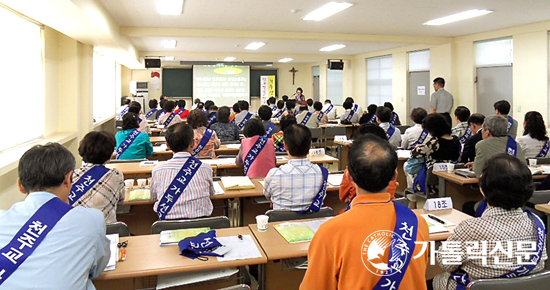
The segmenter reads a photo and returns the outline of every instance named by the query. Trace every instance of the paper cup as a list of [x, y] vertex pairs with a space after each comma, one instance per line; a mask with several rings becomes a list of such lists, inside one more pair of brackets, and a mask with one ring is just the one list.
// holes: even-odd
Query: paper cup
[[537, 159], [529, 159], [529, 166], [534, 167], [536, 167], [537, 163]]
[[128, 191], [133, 189], [134, 181], [134, 179], [128, 179], [124, 181], [125, 185], [125, 190], [127, 190]]
[[447, 165], [447, 171], [449, 172], [453, 172], [454, 170], [455, 164], [450, 163], [448, 164]]
[[150, 185], [151, 185], [152, 178], [147, 178], [147, 184]]
[[269, 216], [265, 215], [259, 215], [255, 217], [257, 218], [256, 219], [258, 231], [267, 231], [268, 227], [268, 222]]
[[147, 181], [147, 179], [139, 179], [137, 180], [138, 188], [140, 189], [144, 189], [146, 185]]

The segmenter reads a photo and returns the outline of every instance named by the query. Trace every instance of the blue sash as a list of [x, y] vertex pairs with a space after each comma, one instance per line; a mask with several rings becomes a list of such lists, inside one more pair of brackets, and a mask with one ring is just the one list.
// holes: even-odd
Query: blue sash
[[392, 112], [393, 116], [390, 122], [390, 124], [394, 125], [396, 121], [397, 117], [397, 114], [394, 112]]
[[153, 109], [146, 114], [146, 118], [148, 118], [152, 116], [152, 115], [158, 111], [158, 109], [154, 108], [156, 109]]
[[186, 109], [181, 109], [177, 114], [178, 116], [179, 114], [181, 118], [181, 115], [185, 110]]
[[328, 114], [333, 108], [334, 107], [331, 103], [330, 105], [324, 112], [324, 114]]
[[18, 269], [35, 250], [63, 216], [73, 208], [56, 197], [53, 197], [39, 208], [27, 221], [15, 235], [6, 246], [0, 249], [0, 286]]
[[162, 110], [157, 116], [157, 120], [164, 114], [167, 112], [164, 110]]
[[506, 152], [508, 154], [516, 157], [517, 155], [517, 144], [513, 138], [509, 136], [508, 137]]
[[236, 120], [235, 122], [235, 118], [233, 118], [230, 123], [235, 124]]
[[121, 120], [123, 116], [128, 112], [129, 108], [129, 106], [128, 106], [122, 110], [120, 114], [120, 118]]
[[322, 166], [319, 166], [322, 172], [323, 178], [323, 183], [319, 191], [315, 197], [312, 203], [308, 209], [304, 211], [300, 211], [299, 213], [305, 213], [318, 212], [320, 209], [323, 203], [324, 199], [326, 195], [327, 182], [328, 178], [328, 173], [329, 175], [328, 169]]
[[427, 130], [423, 130], [421, 133], [421, 134], [417, 140], [412, 144], [409, 147], [409, 149], [411, 149], [415, 147], [417, 145], [423, 144], [428, 135], [429, 134]]
[[251, 118], [253, 114], [249, 113], [247, 113], [247, 114], [243, 119], [237, 126], [238, 126], [239, 130], [242, 130], [243, 129], [246, 122]]
[[272, 123], [270, 123], [270, 124], [266, 130], [264, 137], [271, 137], [271, 135], [275, 127], [276, 126]]
[[323, 118], [325, 113], [324, 113], [321, 111], [320, 111], [317, 117], [317, 118], [320, 123]]
[[207, 144], [211, 138], [213, 134], [213, 130], [210, 129], [206, 129], [204, 134], [196, 148], [192, 151], [191, 155], [194, 156], [195, 156], [201, 152]]
[[201, 166], [202, 162], [198, 159], [192, 156], [188, 158], [188, 159], [177, 174], [173, 181], [171, 182], [166, 191], [163, 195], [159, 202], [157, 210], [157, 214], [160, 220], [164, 220], [166, 216], [181, 195], [189, 184], [193, 177]]
[[376, 123], [376, 116], [374, 113], [369, 121], [369, 123]]
[[80, 177], [78, 181], [72, 184], [71, 192], [69, 195], [69, 204], [73, 205], [101, 179], [109, 170], [109, 169], [102, 165], [98, 165], [93, 167]]
[[276, 111], [277, 110], [277, 106], [272, 106], [272, 112]]
[[312, 114], [311, 112], [307, 112], [303, 119], [301, 123], [302, 125], [306, 125], [309, 120], [310, 119]]
[[540, 152], [536, 157], [539, 158], [547, 157], [546, 156], [549, 150], [550, 144], [550, 140], [547, 140], [545, 143], [545, 144]]
[[[537, 229], [538, 236], [537, 241], [537, 254], [532, 257], [529, 264], [522, 265], [514, 270], [497, 278], [514, 278], [528, 275], [539, 263], [542, 257], [543, 253], [544, 243], [546, 239], [546, 232], [545, 227], [539, 217], [533, 214], [529, 211], [525, 209], [525, 212], [534, 219]], [[457, 282], [456, 290], [465, 290], [470, 281], [467, 273], [455, 272], [450, 275], [450, 278]]]
[[124, 153], [137, 137], [141, 132], [135, 129], [134, 129], [119, 146], [116, 151], [116, 159], [120, 159], [121, 155]]
[[144, 120], [140, 118], [139, 119], [138, 117], [139, 123], [139, 124]]
[[177, 115], [174, 113], [170, 113], [170, 114], [163, 124], [166, 128], [168, 126], [175, 117]]
[[391, 123], [390, 126], [386, 132], [388, 140], [392, 137], [395, 132], [396, 128]]
[[278, 152], [286, 152], [285, 148], [284, 147], [284, 142], [282, 143], [280, 143], [278, 147], [275, 148], [275, 151]]
[[413, 192], [418, 192], [427, 193], [428, 190], [427, 185], [427, 168], [425, 164], [423, 164], [422, 167], [415, 178], [413, 184]]
[[351, 122], [351, 120], [353, 116], [356, 112], [358, 109], [358, 105], [356, 104], [353, 105], [355, 106], [351, 109], [349, 114], [345, 120], [349, 122]]
[[244, 163], [244, 171], [246, 176], [248, 172], [248, 171], [252, 164], [259, 154], [264, 148], [267, 143], [268, 143], [268, 139], [267, 138], [263, 136], [259, 136], [257, 140], [248, 152], [245, 158]]
[[207, 115], [208, 114], [208, 110], [204, 109], [202, 109], [202, 112], [206, 114]]
[[468, 128], [461, 138], [460, 137], [459, 141], [461, 145], [466, 144], [464, 143], [468, 140], [467, 139], [471, 137], [472, 133], [471, 129], [468, 126]]
[[280, 110], [280, 111], [276, 113], [273, 117], [274, 118], [278, 118], [283, 114], [284, 110]]
[[217, 113], [215, 113], [209, 118], [208, 119], [208, 123], [207, 127], [208, 127], [215, 121], [217, 117]]
[[513, 119], [511, 116], [508, 116], [508, 121], [507, 132], [511, 132], [510, 131], [513, 125], [514, 120]]
[[396, 214], [396, 223], [393, 231], [392, 240], [390, 244], [390, 249], [388, 263], [388, 269], [373, 288], [373, 290], [392, 289], [398, 289], [407, 269], [414, 252], [415, 246], [415, 242], [417, 238], [418, 223], [418, 219], [412, 210], [405, 206], [399, 203], [393, 202]]

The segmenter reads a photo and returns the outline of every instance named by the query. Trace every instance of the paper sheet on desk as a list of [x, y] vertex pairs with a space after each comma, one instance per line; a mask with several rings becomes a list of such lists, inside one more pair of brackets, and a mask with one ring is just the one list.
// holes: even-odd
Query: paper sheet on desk
[[241, 144], [226, 144], [226, 147], [229, 149], [239, 149], [241, 146]]
[[167, 150], [167, 145], [165, 144], [163, 144], [159, 146], [153, 146], [153, 151], [154, 153], [163, 152]]
[[284, 161], [288, 159], [284, 156], [276, 156], [276, 160], [279, 161]]
[[221, 158], [219, 159], [206, 159], [200, 160], [204, 163], [212, 165], [229, 164], [235, 164], [235, 159], [237, 158]]
[[327, 179], [328, 183], [329, 183], [334, 186], [340, 186], [341, 183], [343, 178], [343, 174], [329, 174]]
[[221, 186], [218, 182], [215, 182], [213, 183], [214, 187], [215, 195], [217, 195], [224, 194], [225, 192]]
[[226, 277], [233, 275], [238, 272], [238, 268], [225, 268], [221, 269], [190, 272], [184, 273], [180, 273], [165, 275], [158, 275], [157, 285], [156, 289], [164, 289], [184, 285], [206, 281]]
[[237, 237], [239, 236], [221, 237], [217, 237], [218, 241], [225, 246], [232, 249], [222, 257], [217, 257], [218, 261], [229, 261], [243, 259], [261, 258], [262, 256], [251, 235], [243, 235], [242, 240]]
[[411, 156], [411, 150], [397, 150], [396, 153], [397, 151], [398, 158], [410, 158]]
[[447, 224], [443, 225], [429, 217], [428, 214], [422, 214], [421, 216], [425, 219], [429, 227], [429, 232], [430, 234], [434, 233], [445, 232], [449, 232], [449, 229], [446, 228], [446, 226], [451, 226], [455, 225], [454, 223], [450, 222], [439, 217], [436, 217], [442, 220]]
[[110, 249], [111, 253], [109, 261], [104, 271], [108, 271], [115, 270], [116, 266], [116, 262], [118, 258], [118, 249], [117, 245], [119, 241], [119, 235], [117, 234], [109, 234], [111, 235], [106, 235], [107, 239], [111, 240], [110, 241]]

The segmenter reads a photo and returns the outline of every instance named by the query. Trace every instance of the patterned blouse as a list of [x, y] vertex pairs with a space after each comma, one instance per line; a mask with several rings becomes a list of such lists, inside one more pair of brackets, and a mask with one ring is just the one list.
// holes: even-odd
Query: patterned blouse
[[237, 125], [230, 123], [226, 123], [216, 122], [210, 126], [210, 129], [214, 130], [216, 133], [221, 142], [230, 141], [234, 141], [239, 140], [239, 130], [237, 126]]
[[[220, 147], [221, 143], [217, 136], [216, 132], [214, 131], [211, 138], [210, 139], [205, 147], [200, 152], [196, 157], [207, 157], [216, 158], [215, 151], [215, 149], [217, 149]], [[195, 147], [199, 144], [205, 132], [206, 128], [207, 127], [200, 127], [196, 129], [194, 129], [194, 133]]]

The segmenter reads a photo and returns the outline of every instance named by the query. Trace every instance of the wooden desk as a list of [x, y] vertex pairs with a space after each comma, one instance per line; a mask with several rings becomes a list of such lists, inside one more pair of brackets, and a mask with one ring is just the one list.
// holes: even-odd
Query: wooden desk
[[[536, 206], [535, 204], [535, 209], [545, 213], [547, 217], [547, 220], [550, 220], [550, 204], [537, 204]], [[550, 253], [550, 245], [549, 241], [550, 231], [550, 226], [547, 225], [546, 229], [547, 231], [546, 245], [546, 249], [547, 253]], [[550, 270], [550, 261], [547, 260], [546, 263], [546, 269]]]
[[[152, 160], [165, 161], [172, 158], [174, 153], [170, 150], [154, 150], [153, 154], [152, 155], [147, 157], [147, 159]], [[238, 155], [240, 148], [228, 148], [227, 145], [221, 145], [219, 149], [215, 149], [215, 153], [217, 156], [222, 155]], [[156, 149], [155, 146], [154, 149]], [[155, 138], [157, 137], [152, 137]]]
[[150, 142], [153, 143], [162, 142], [166, 142], [165, 136], [151, 136], [150, 138]]

